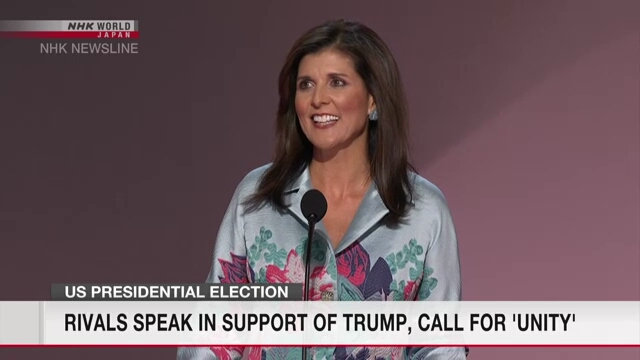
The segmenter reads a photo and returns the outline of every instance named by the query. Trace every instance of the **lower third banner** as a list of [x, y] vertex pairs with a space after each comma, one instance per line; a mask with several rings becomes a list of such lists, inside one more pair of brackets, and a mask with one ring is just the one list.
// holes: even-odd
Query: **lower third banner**
[[119, 346], [141, 345], [210, 346], [243, 345], [250, 346], [455, 346], [493, 345], [560, 346], [640, 346], [640, 302], [348, 302], [326, 301], [309, 302], [291, 301], [204, 301], [200, 302], [142, 301], [45, 301], [41, 302], [0, 302], [0, 346], [100, 345]]

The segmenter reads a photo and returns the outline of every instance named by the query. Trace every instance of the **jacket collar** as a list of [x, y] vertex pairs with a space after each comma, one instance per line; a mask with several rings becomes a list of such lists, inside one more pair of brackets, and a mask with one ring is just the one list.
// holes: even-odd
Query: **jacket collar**
[[[376, 185], [372, 182], [343, 238], [334, 250], [336, 254], [342, 251], [354, 242], [362, 238], [376, 228], [380, 221], [389, 211], [382, 200], [378, 192]], [[285, 199], [288, 204], [288, 211], [298, 219], [305, 228], [308, 228], [308, 223], [306, 219], [303, 215], [300, 208], [301, 200], [304, 194], [313, 188], [310, 176], [309, 167], [307, 165], [295, 181], [285, 191]], [[316, 226], [316, 232], [329, 241], [329, 236], [322, 220]]]

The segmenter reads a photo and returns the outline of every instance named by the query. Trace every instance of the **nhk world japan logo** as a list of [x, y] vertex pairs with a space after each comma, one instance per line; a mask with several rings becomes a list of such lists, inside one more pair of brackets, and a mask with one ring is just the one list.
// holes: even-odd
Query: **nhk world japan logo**
[[0, 38], [11, 39], [40, 39], [39, 50], [41, 54], [138, 54], [139, 25], [137, 20], [10, 20], [8, 21], [0, 21]]

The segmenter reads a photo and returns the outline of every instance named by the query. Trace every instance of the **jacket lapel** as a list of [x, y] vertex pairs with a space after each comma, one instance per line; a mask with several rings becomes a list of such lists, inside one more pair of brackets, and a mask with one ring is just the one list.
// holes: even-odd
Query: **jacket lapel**
[[360, 239], [376, 228], [379, 223], [389, 211], [382, 200], [377, 190], [376, 185], [372, 182], [359, 207], [354, 218], [349, 226], [347, 231], [335, 251], [336, 255], [337, 254], [350, 246], [351, 244]]

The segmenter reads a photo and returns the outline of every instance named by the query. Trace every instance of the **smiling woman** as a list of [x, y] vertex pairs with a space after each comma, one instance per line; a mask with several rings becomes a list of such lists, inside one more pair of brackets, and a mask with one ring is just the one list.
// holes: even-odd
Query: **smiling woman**
[[[398, 67], [388, 48], [374, 31], [359, 23], [339, 20], [328, 22], [310, 30], [294, 43], [279, 76], [279, 104], [276, 122], [277, 143], [273, 162], [250, 172], [237, 187], [218, 233], [208, 282], [289, 283], [304, 283], [308, 226], [300, 207], [302, 196], [311, 189], [320, 190], [326, 198], [328, 206], [326, 215], [316, 226], [311, 246], [310, 279], [308, 285], [311, 300], [348, 301], [460, 301], [460, 270], [456, 234], [446, 201], [438, 188], [415, 172], [408, 161], [407, 119], [405, 98]], [[306, 350], [312, 359], [465, 359], [464, 348], [315, 347]], [[178, 359], [240, 359], [245, 351], [249, 359], [300, 358], [303, 353], [301, 348], [181, 348]]]
[[[325, 192], [334, 190], [335, 196], [328, 193], [328, 212], [324, 220], [325, 225], [333, 246], [337, 247], [348, 227], [369, 184], [369, 176], [367, 146], [368, 114], [375, 110], [373, 96], [369, 94], [365, 83], [357, 73], [350, 57], [336, 49], [330, 48], [315, 54], [309, 54], [301, 60], [298, 72], [298, 84], [295, 99], [295, 106], [301, 128], [306, 137], [313, 145], [313, 159], [311, 167], [312, 180], [317, 187]], [[355, 166], [361, 171], [351, 179], [363, 180], [350, 188], [333, 190], [329, 188], [335, 177], [331, 169], [332, 165], [337, 170], [337, 166], [348, 167]], [[349, 186], [350, 179], [345, 178], [344, 186]], [[323, 169], [326, 164], [331, 167]], [[342, 196], [341, 191], [347, 192]]]

